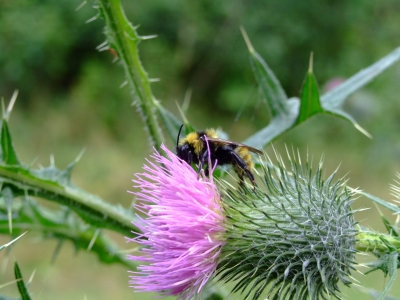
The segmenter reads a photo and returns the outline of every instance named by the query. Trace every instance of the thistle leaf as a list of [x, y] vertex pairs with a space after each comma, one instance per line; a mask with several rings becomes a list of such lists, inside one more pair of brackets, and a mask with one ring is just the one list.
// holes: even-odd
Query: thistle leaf
[[174, 116], [170, 111], [165, 108], [160, 104], [157, 105], [158, 112], [160, 119], [164, 126], [172, 141], [175, 142], [178, 134], [178, 131], [182, 123], [179, 119]]
[[379, 204], [395, 213], [400, 214], [400, 208], [397, 206], [380, 198], [365, 192], [358, 190], [352, 190], [356, 193], [362, 195], [366, 197], [372, 201]]
[[242, 27], [241, 29], [242, 33], [248, 48], [250, 55], [250, 61], [253, 71], [258, 82], [261, 90], [262, 94], [267, 102], [269, 107], [272, 118], [282, 115], [290, 115], [290, 108], [287, 102], [287, 97], [283, 89], [278, 80], [274, 74], [262, 58], [254, 49], [246, 33]]
[[1, 137], [0, 137], [2, 160], [5, 164], [14, 165], [19, 165], [19, 161], [12, 142], [11, 134], [10, 134], [7, 122], [4, 118], [2, 121], [1, 132]]
[[135, 229], [131, 223], [132, 219], [132, 215], [127, 211], [121, 208], [117, 208], [107, 203], [98, 197], [78, 188], [70, 183], [67, 176], [68, 172], [57, 170], [54, 166], [43, 170], [34, 170], [21, 166], [0, 165], [0, 181], [3, 189], [8, 187], [12, 190], [14, 197], [29, 195], [46, 199], [67, 206], [74, 211], [89, 224], [102, 228], [108, 228], [126, 234]]
[[400, 47], [399, 47], [369, 67], [357, 73], [347, 80], [321, 97], [321, 102], [322, 106], [325, 111], [343, 118], [349, 121], [361, 132], [370, 138], [372, 136], [367, 132], [356, 122], [352, 116], [343, 111], [341, 107], [345, 100], [353, 93], [363, 87], [395, 63], [400, 60]]
[[369, 67], [359, 72], [334, 89], [319, 97], [318, 88], [315, 77], [310, 66], [305, 79], [302, 88], [300, 99], [296, 98], [287, 99], [279, 82], [266, 63], [251, 45], [247, 36], [243, 33], [249, 49], [253, 71], [258, 82], [263, 97], [265, 98], [271, 113], [271, 120], [268, 125], [244, 141], [244, 143], [256, 148], [260, 148], [270, 143], [281, 135], [314, 115], [321, 113], [331, 114], [344, 119], [352, 123], [354, 127], [366, 136], [371, 137], [369, 133], [358, 124], [354, 118], [343, 110], [341, 106], [346, 99], [354, 92], [361, 88], [400, 59], [400, 47], [396, 49], [391, 53]]
[[351, 94], [360, 89], [364, 86], [370, 82], [376, 77], [400, 60], [400, 47], [399, 47], [375, 63], [365, 69], [360, 71], [338, 86], [324, 94], [321, 98], [322, 106], [327, 110], [333, 110], [340, 108], [344, 102]]
[[271, 118], [269, 125], [247, 139], [244, 143], [255, 148], [259, 148], [273, 141], [277, 137], [292, 127], [295, 123], [298, 115], [299, 99], [296, 98], [288, 99], [282, 87], [274, 74], [260, 55], [256, 52], [243, 28], [241, 28], [245, 40], [250, 54], [250, 62], [254, 74], [259, 85], [261, 95], [266, 102], [270, 112]]
[[323, 112], [320, 102], [319, 92], [317, 83], [313, 71], [313, 57], [311, 54], [309, 68], [301, 90], [301, 94], [300, 99], [301, 102], [300, 107], [300, 111], [297, 120], [296, 125], [304, 121], [314, 115]]
[[381, 214], [381, 218], [383, 222], [385, 227], [389, 234], [396, 237], [400, 237], [399, 233], [397, 231], [396, 227], [392, 225], [389, 221], [385, 216]]
[[398, 252], [396, 251], [390, 253], [388, 261], [388, 266], [389, 280], [379, 298], [377, 299], [380, 300], [384, 300], [386, 295], [389, 291], [395, 281], [397, 273], [398, 263]]
[[[131, 261], [127, 261], [125, 256], [112, 241], [102, 234], [96, 234], [97, 229], [85, 223], [71, 211], [64, 207], [59, 210], [52, 210], [42, 207], [33, 198], [26, 198], [14, 207], [13, 216], [13, 223], [16, 225], [12, 233], [21, 235], [9, 243], [0, 247], [0, 250], [15, 241], [23, 235], [25, 230], [35, 231], [44, 233], [44, 238], [54, 238], [60, 241], [68, 241], [72, 242], [77, 250], [87, 251], [90, 244], [91, 244], [90, 252], [96, 254], [101, 262], [109, 264], [114, 263], [122, 264], [128, 267], [132, 268], [136, 265]], [[0, 234], [8, 234], [6, 223], [7, 222], [4, 217], [7, 212], [4, 206], [0, 204]], [[53, 254], [53, 260], [57, 253]]]

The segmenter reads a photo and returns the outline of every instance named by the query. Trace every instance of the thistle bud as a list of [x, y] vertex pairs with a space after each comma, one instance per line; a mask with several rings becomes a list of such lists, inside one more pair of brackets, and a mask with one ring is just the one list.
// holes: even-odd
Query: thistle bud
[[217, 271], [218, 279], [225, 282], [236, 282], [233, 292], [239, 291], [245, 294], [245, 298], [258, 299], [262, 294], [271, 299], [318, 299], [330, 296], [339, 297], [339, 283], [350, 285], [350, 272], [355, 264], [354, 259], [357, 230], [350, 204], [352, 203], [352, 194], [347, 190], [343, 179], [334, 182], [334, 173], [325, 182], [321, 176], [321, 163], [314, 174], [308, 164], [303, 166], [295, 160], [290, 159], [290, 167], [288, 171], [285, 167], [282, 158], [278, 157], [278, 166], [263, 165], [262, 187], [250, 188], [243, 186], [237, 189], [226, 183], [221, 183], [221, 192], [225, 215], [224, 245], [219, 256]]

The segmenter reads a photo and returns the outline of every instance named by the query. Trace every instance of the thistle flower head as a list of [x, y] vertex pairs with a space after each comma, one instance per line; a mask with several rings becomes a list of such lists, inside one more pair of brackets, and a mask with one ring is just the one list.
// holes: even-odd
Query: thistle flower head
[[128, 239], [144, 246], [137, 255], [131, 255], [128, 259], [149, 263], [139, 266], [137, 272], [132, 272], [130, 283], [137, 291], [156, 292], [163, 295], [174, 295], [181, 299], [190, 299], [200, 292], [217, 267], [217, 258], [224, 243], [221, 239], [223, 231], [223, 214], [220, 205], [220, 196], [213, 181], [203, 176], [199, 176], [193, 168], [179, 158], [165, 147], [161, 146], [168, 157], [164, 157], [155, 151], [152, 157], [154, 162], [148, 161], [144, 168], [144, 172], [136, 175], [134, 182], [139, 191], [133, 193], [136, 197], [137, 202], [136, 209], [142, 213], [144, 217], [138, 215], [139, 221], [134, 223], [142, 232], [136, 238]]
[[338, 283], [350, 284], [349, 276], [354, 264], [355, 247], [357, 230], [350, 205], [352, 202], [351, 195], [346, 189], [344, 180], [333, 181], [334, 174], [324, 182], [321, 176], [321, 164], [313, 175], [308, 163], [304, 166], [292, 159], [288, 171], [279, 156], [277, 166], [265, 165], [263, 183], [265, 188], [248, 189], [242, 186], [238, 189], [226, 185], [222, 191], [226, 217], [224, 238], [226, 242], [222, 249], [217, 270], [220, 280], [227, 282], [234, 281], [236, 285], [233, 290], [247, 293], [245, 298], [258, 299], [265, 290], [269, 299], [319, 299], [328, 296], [340, 297]]

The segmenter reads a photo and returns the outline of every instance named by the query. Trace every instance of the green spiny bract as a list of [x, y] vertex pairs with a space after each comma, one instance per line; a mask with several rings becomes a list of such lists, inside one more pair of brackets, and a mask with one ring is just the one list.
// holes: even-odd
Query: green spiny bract
[[236, 282], [233, 292], [240, 291], [246, 293], [246, 298], [258, 299], [263, 291], [267, 291], [268, 299], [324, 299], [331, 296], [339, 298], [339, 283], [350, 285], [350, 270], [354, 268], [355, 247], [357, 230], [350, 205], [353, 201], [343, 179], [333, 182], [334, 173], [324, 182], [321, 176], [321, 163], [313, 175], [308, 163], [304, 167], [295, 160], [290, 160], [290, 170], [286, 169], [281, 158], [278, 156], [278, 167], [263, 166], [264, 175], [262, 179], [266, 192], [258, 187], [254, 189], [245, 187], [235, 189], [226, 184], [222, 184], [225, 196], [224, 200], [226, 217], [226, 245], [223, 247], [217, 271], [220, 280], [227, 282]]

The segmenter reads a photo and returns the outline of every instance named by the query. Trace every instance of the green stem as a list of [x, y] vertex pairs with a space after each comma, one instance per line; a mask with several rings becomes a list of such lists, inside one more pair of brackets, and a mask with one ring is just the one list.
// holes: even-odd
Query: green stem
[[119, 0], [98, 0], [99, 7], [101, 14], [105, 21], [106, 25], [105, 33], [112, 48], [117, 51], [118, 57], [123, 64], [128, 82], [134, 92], [136, 97], [135, 102], [138, 107], [141, 114], [142, 118], [145, 123], [151, 139], [151, 142], [160, 153], [160, 146], [164, 139], [157, 119], [156, 108], [158, 102], [152, 94], [149, 78], [140, 61], [138, 50], [138, 43], [145, 38], [138, 35], [135, 29], [127, 19], [122, 8]]
[[388, 247], [388, 245], [397, 250], [400, 254], [400, 240], [398, 237], [386, 234], [384, 234], [368, 231], [360, 230], [356, 237], [357, 239], [356, 245], [356, 249], [362, 252], [379, 252], [383, 253], [392, 252]]

